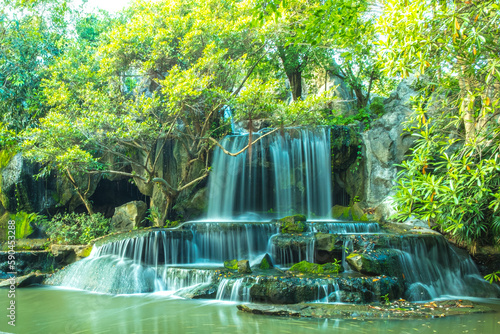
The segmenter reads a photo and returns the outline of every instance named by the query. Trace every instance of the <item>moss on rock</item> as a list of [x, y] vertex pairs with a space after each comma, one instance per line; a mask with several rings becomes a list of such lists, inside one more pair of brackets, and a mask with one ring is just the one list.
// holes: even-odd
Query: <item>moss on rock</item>
[[236, 259], [232, 259], [234, 260], [230, 260], [224, 261], [224, 267], [228, 269], [234, 270], [238, 270], [238, 260]]
[[335, 205], [332, 209], [332, 217], [336, 219], [341, 219], [348, 220], [352, 219], [349, 212], [350, 208], [339, 205]]
[[315, 247], [317, 251], [324, 251], [331, 252], [335, 249], [335, 245], [337, 240], [336, 235], [327, 233], [316, 233], [315, 236]]
[[345, 260], [350, 264], [352, 268], [361, 273], [368, 275], [383, 275], [396, 276], [400, 273], [397, 251], [389, 249], [381, 249], [364, 254], [356, 253], [351, 253]]
[[272, 263], [271, 257], [266, 252], [266, 254], [263, 258], [260, 264], [259, 265], [259, 269], [264, 270], [266, 270], [274, 268], [273, 264]]
[[292, 271], [308, 274], [336, 274], [340, 272], [342, 268], [339, 264], [335, 263], [327, 263], [322, 265], [305, 261], [302, 261], [292, 266], [289, 270]]
[[300, 233], [305, 232], [307, 226], [306, 225], [306, 217], [303, 215], [298, 214], [296, 215], [289, 216], [279, 219], [280, 227], [280, 232], [283, 233]]
[[33, 229], [31, 225], [31, 222], [33, 215], [22, 211], [17, 213], [10, 216], [10, 219], [15, 221], [16, 230], [15, 231], [15, 236], [17, 240], [28, 237], [32, 232], [33, 234]]
[[79, 251], [76, 251], [76, 255], [81, 258], [84, 258], [89, 256], [92, 250], [93, 246], [91, 245], [90, 245]]

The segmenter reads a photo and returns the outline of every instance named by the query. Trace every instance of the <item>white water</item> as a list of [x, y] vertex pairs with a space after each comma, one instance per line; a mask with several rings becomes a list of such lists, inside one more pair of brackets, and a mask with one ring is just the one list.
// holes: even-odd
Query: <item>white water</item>
[[242, 277], [244, 278], [233, 279], [227, 278], [223, 278], [220, 283], [217, 292], [216, 299], [219, 300], [237, 301], [244, 302], [250, 302], [250, 287], [255, 283], [250, 283], [248, 277]]
[[[303, 233], [299, 242], [291, 236], [278, 235], [290, 246], [275, 248], [272, 241], [278, 237], [276, 223], [259, 224], [221, 223], [204, 224], [197, 223], [184, 226], [185, 230], [162, 230], [152, 231], [145, 235], [106, 244], [93, 250], [91, 256], [76, 263], [54, 275], [52, 284], [104, 293], [121, 294], [140, 293], [158, 291], [174, 291], [188, 287], [218, 282], [215, 269], [221, 268], [224, 260], [239, 259], [248, 259], [255, 265], [267, 251], [275, 265], [286, 267], [304, 260], [315, 262], [314, 236]], [[447, 295], [489, 297], [499, 293], [481, 277], [471, 258], [466, 254], [462, 254], [450, 246], [442, 236], [413, 236], [403, 237], [391, 247], [400, 250], [398, 262], [406, 285], [406, 300], [422, 300], [435, 299]], [[256, 283], [254, 278], [222, 278], [218, 285], [217, 300], [249, 301], [250, 286]], [[323, 300], [330, 295], [328, 300], [332, 302], [340, 301], [340, 291], [331, 282], [318, 288], [320, 295], [317, 300]], [[345, 255], [353, 249], [352, 239], [347, 237], [344, 245], [347, 251], [342, 253], [342, 261], [346, 266]], [[368, 243], [366, 251], [375, 244]], [[213, 266], [208, 269], [203, 269], [209, 263]]]
[[[284, 134], [277, 132], [269, 135], [252, 145], [251, 154], [247, 151], [236, 156], [231, 156], [218, 149], [214, 152], [213, 169], [209, 182], [208, 218], [217, 221], [238, 219], [239, 216], [251, 213], [273, 218], [280, 217], [294, 213], [301, 213], [310, 218], [329, 218], [332, 201], [330, 154], [330, 134], [328, 128], [300, 129], [286, 129]], [[249, 134], [226, 136], [220, 144], [233, 153], [238, 152], [249, 143]], [[252, 141], [264, 135], [265, 131], [253, 134]]]
[[399, 261], [404, 278], [407, 282], [406, 299], [411, 300], [428, 300], [438, 298], [443, 295], [489, 297], [498, 292], [498, 287], [490, 284], [483, 279], [471, 257], [450, 246], [442, 236], [437, 236], [430, 238], [406, 238], [401, 240], [401, 244], [394, 247], [401, 250]]

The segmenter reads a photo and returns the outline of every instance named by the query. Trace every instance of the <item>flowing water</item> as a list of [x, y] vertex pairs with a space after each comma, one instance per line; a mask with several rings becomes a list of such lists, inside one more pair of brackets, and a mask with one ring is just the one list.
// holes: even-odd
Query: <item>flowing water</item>
[[[233, 220], [249, 214], [270, 218], [282, 217], [294, 213], [302, 213], [308, 217], [329, 218], [332, 200], [330, 156], [330, 134], [328, 128], [317, 128], [313, 129], [287, 129], [285, 133], [277, 132], [264, 137], [267, 130], [253, 134], [252, 141], [262, 136], [261, 140], [255, 143], [250, 150], [236, 156], [231, 156], [216, 148], [214, 155], [209, 187], [208, 219], [219, 221], [228, 219]], [[249, 134], [226, 136], [221, 143], [229, 152], [236, 153], [249, 144]]]
[[[347, 272], [342, 279], [358, 278], [360, 274], [349, 270], [345, 257], [363, 242], [366, 254], [376, 250], [370, 238], [385, 238], [377, 223], [340, 222], [329, 219], [332, 202], [330, 163], [329, 130], [324, 128], [311, 129], [290, 129], [283, 133], [277, 132], [264, 137], [252, 146], [252, 150], [231, 158], [219, 150], [215, 152], [209, 186], [208, 220], [190, 222], [177, 229], [159, 229], [96, 246], [89, 257], [71, 265], [51, 277], [48, 283], [77, 290], [43, 287], [16, 290], [16, 328], [9, 327], [6, 320], [0, 322], [0, 331], [22, 333], [307, 333], [313, 332], [400, 333], [439, 333], [452, 329], [459, 333], [500, 333], [500, 318], [497, 313], [422, 320], [382, 320], [372, 321], [291, 319], [252, 315], [238, 312], [234, 302], [251, 302], [250, 288], [259, 282], [261, 276], [225, 277], [220, 270], [224, 260], [246, 259], [255, 266], [267, 253], [275, 265], [285, 268], [302, 260], [315, 262], [317, 255], [315, 233], [331, 233], [341, 242], [342, 249], [338, 256]], [[471, 296], [478, 297], [499, 296], [499, 291], [483, 281], [471, 258], [452, 247], [440, 236], [415, 237], [398, 235], [387, 248], [397, 253], [397, 265], [405, 282], [406, 298], [416, 300]], [[277, 222], [261, 222], [264, 218], [284, 216], [296, 212], [309, 216], [308, 232], [295, 235], [279, 234]], [[342, 293], [338, 278], [310, 280], [317, 297], [312, 302], [340, 302]], [[237, 152], [249, 142], [248, 134], [226, 137], [222, 144], [228, 151]], [[201, 291], [210, 293], [212, 300], [204, 301], [179, 298]], [[500, 310], [499, 299], [481, 300]], [[0, 304], [6, 310], [8, 300], [1, 297]], [[253, 140], [268, 132], [253, 134]]]
[[[212, 283], [217, 289], [216, 300], [250, 301], [249, 288], [256, 283], [255, 278], [220, 277], [220, 270], [225, 260], [246, 259], [253, 265], [258, 265], [267, 252], [272, 262], [279, 267], [286, 268], [301, 261], [316, 262], [315, 232], [309, 232], [298, 235], [280, 234], [276, 223], [228, 223], [188, 223], [176, 230], [160, 229], [134, 237], [107, 243], [95, 247], [89, 257], [73, 264], [52, 276], [48, 283], [55, 285], [103, 293], [126, 294], [184, 290], [189, 287], [197, 288], [201, 286], [208, 289]], [[322, 223], [307, 224], [311, 230], [335, 233], [335, 239], [344, 244], [339, 254], [348, 276], [358, 277], [359, 273], [351, 271], [345, 259], [346, 255], [354, 249], [354, 240], [363, 240], [364, 245], [362, 251], [368, 254], [376, 247], [388, 247], [396, 257], [397, 263], [391, 266], [399, 268], [400, 276], [405, 282], [405, 293], [400, 296], [412, 301], [436, 299], [444, 295], [483, 297], [492, 297], [500, 295], [498, 288], [489, 284], [482, 278], [470, 256], [449, 245], [441, 235], [414, 235], [391, 237], [381, 232], [377, 223], [354, 223], [349, 227], [344, 223]], [[324, 301], [328, 295], [331, 302], [339, 302], [337, 282], [332, 278], [329, 282], [317, 283], [318, 301]]]
[[[336, 320], [284, 318], [246, 314], [237, 310], [234, 303], [214, 301], [181, 300], [161, 293], [133, 295], [105, 295], [73, 290], [42, 287], [19, 289], [16, 294], [16, 328], [9, 326], [4, 318], [0, 323], [0, 331], [8, 333], [25, 334], [41, 333], [45, 334], [108, 333], [180, 333], [184, 334], [219, 333], [277, 334], [282, 333], [412, 333], [446, 333], [452, 330], [455, 333], [495, 334], [500, 332], [500, 318], [497, 313], [491, 313], [433, 319], [411, 320]], [[5, 310], [8, 300], [2, 297], [0, 301], [0, 307]], [[498, 299], [493, 307], [500, 311]]]

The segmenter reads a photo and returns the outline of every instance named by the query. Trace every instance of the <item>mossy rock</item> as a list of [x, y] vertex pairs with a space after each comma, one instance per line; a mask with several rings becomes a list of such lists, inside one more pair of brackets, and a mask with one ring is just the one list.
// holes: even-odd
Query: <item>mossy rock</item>
[[335, 244], [337, 240], [336, 235], [327, 233], [316, 233], [315, 236], [315, 246], [316, 250], [320, 251], [324, 251], [331, 252], [336, 249], [335, 248]]
[[283, 233], [300, 233], [305, 232], [306, 228], [307, 227], [305, 222], [307, 220], [305, 216], [297, 214], [297, 215], [288, 216], [283, 218], [279, 219], [280, 227], [280, 232]]
[[274, 266], [272, 263], [272, 261], [270, 255], [266, 253], [261, 262], [259, 265], [259, 269], [264, 270], [268, 270], [274, 268]]
[[321, 264], [322, 271], [323, 269], [323, 274], [332, 275], [338, 274], [338, 273], [343, 271], [343, 267], [340, 264], [336, 263], [326, 263], [322, 265]]
[[31, 222], [33, 215], [31, 215], [22, 211], [15, 214], [10, 215], [10, 219], [15, 221], [15, 236], [17, 240], [28, 237], [28, 236], [34, 232]]
[[327, 263], [322, 265], [314, 263], [311, 263], [307, 261], [302, 261], [292, 266], [288, 271], [297, 272], [308, 274], [336, 274], [342, 271], [342, 267], [338, 264], [332, 263]]
[[367, 216], [362, 209], [359, 204], [360, 203], [354, 203], [352, 207], [350, 208], [350, 212], [351, 216], [354, 221], [367, 221], [369, 220]]
[[302, 261], [293, 265], [289, 270], [290, 271], [301, 272], [299, 273], [317, 274], [322, 273], [322, 269], [320, 265], [319, 264], [311, 263], [306, 261]]
[[299, 214], [294, 214], [296, 215], [287, 216], [280, 219], [278, 220], [281, 222], [294, 222], [303, 221], [303, 222], [307, 221], [307, 219], [305, 215]]
[[237, 262], [237, 266], [238, 272], [243, 274], [247, 274], [252, 272], [250, 266], [249, 261], [247, 260], [241, 260]]
[[339, 205], [336, 205], [331, 209], [332, 213], [332, 217], [335, 219], [341, 219], [348, 220], [352, 220], [352, 218], [350, 214], [350, 208]]
[[368, 275], [380, 275], [397, 276], [400, 272], [398, 257], [398, 253], [396, 250], [388, 249], [380, 249], [367, 254], [351, 253], [345, 260], [350, 264], [352, 268], [361, 273]]
[[89, 256], [90, 255], [93, 248], [93, 247], [94, 246], [90, 245], [79, 251], [76, 251], [76, 255], [81, 258], [84, 258]]
[[230, 260], [224, 261], [224, 267], [228, 269], [234, 270], [238, 270], [238, 260], [236, 259], [232, 259], [234, 260]]

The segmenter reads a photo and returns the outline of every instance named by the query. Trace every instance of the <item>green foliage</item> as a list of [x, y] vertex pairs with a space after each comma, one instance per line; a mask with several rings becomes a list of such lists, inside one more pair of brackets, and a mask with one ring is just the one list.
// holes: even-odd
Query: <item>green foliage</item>
[[390, 305], [390, 303], [389, 294], [385, 294], [387, 295], [384, 295], [380, 297], [382, 302], [386, 305]]
[[254, 10], [254, 18], [256, 23], [276, 32], [277, 38], [273, 39], [278, 51], [291, 85], [298, 81], [299, 77], [292, 74], [303, 74], [303, 78], [318, 77], [318, 69], [326, 75], [334, 75], [342, 78], [352, 90], [356, 96], [358, 109], [365, 107], [370, 99], [370, 93], [373, 91], [386, 96], [395, 85], [394, 80], [382, 78], [380, 68], [376, 61], [377, 46], [374, 39], [374, 16], [369, 11], [369, 1], [359, 0], [347, 1], [343, 0], [315, 1], [301, 0], [287, 1], [277, 0], [275, 1], [258, 1]]
[[36, 225], [40, 225], [46, 223], [46, 217], [42, 215], [35, 213], [28, 213], [24, 211], [20, 211], [14, 214], [11, 214], [10, 219], [14, 220], [16, 228], [15, 235], [16, 239], [21, 239], [26, 237], [30, 235], [33, 231], [33, 227]]
[[450, 233], [459, 243], [469, 246], [474, 251], [477, 244], [499, 243], [500, 239], [499, 217], [500, 159], [498, 152], [498, 128], [493, 131], [488, 142], [463, 142], [458, 135], [460, 130], [457, 126], [457, 115], [448, 109], [444, 109], [441, 114], [437, 114], [435, 119], [428, 116], [420, 102], [416, 107], [413, 119], [408, 123], [409, 129], [417, 138], [411, 155], [412, 159], [402, 163], [395, 198], [398, 209], [398, 220], [404, 220], [412, 216], [437, 225], [444, 231]]
[[426, 76], [419, 83], [421, 96], [415, 103], [412, 119], [407, 125], [408, 129], [416, 138], [415, 146], [409, 160], [402, 162], [395, 199], [399, 211], [398, 219], [403, 220], [410, 217], [422, 219], [448, 233], [459, 243], [470, 247], [472, 253], [480, 244], [494, 244], [500, 242], [499, 215], [499, 200], [500, 172], [498, 150], [500, 128], [497, 121], [500, 102], [500, 56], [498, 44], [498, 36], [500, 32], [500, 9], [498, 1], [461, 1], [449, 2], [435, 0], [411, 3], [392, 0], [385, 0], [386, 9], [379, 21], [379, 31], [387, 37], [381, 41], [380, 63], [384, 65], [387, 73], [407, 76], [412, 73]]
[[17, 131], [31, 125], [38, 117], [42, 116], [48, 109], [40, 86], [43, 79], [49, 76], [48, 66], [54, 62], [56, 58], [62, 51], [68, 24], [66, 16], [68, 8], [65, 0], [35, 1], [16, 3], [9, 1], [2, 1], [2, 8], [0, 12], [0, 73], [0, 121], [5, 122], [9, 129]]
[[152, 226], [157, 226], [160, 224], [161, 214], [161, 213], [158, 207], [154, 206], [153, 206], [149, 208], [146, 213], [147, 214], [145, 219], [149, 221], [150, 222]]
[[384, 98], [380, 97], [374, 97], [372, 101], [369, 106], [370, 111], [375, 115], [379, 117], [383, 115], [385, 112], [384, 102]]
[[288, 271], [297, 272], [308, 274], [320, 274], [324, 275], [333, 274], [338, 274], [342, 268], [339, 260], [335, 259], [334, 263], [327, 263], [322, 265], [305, 261], [300, 262], [293, 265]]
[[49, 221], [45, 223], [47, 233], [51, 241], [64, 244], [89, 244], [92, 240], [105, 235], [111, 232], [110, 220], [105, 218], [102, 214], [98, 213], [92, 215], [84, 214], [71, 213], [67, 214], [57, 214]]
[[489, 274], [484, 277], [484, 279], [490, 282], [490, 284], [493, 284], [493, 282], [500, 282], [500, 271], [496, 271], [496, 272]]

